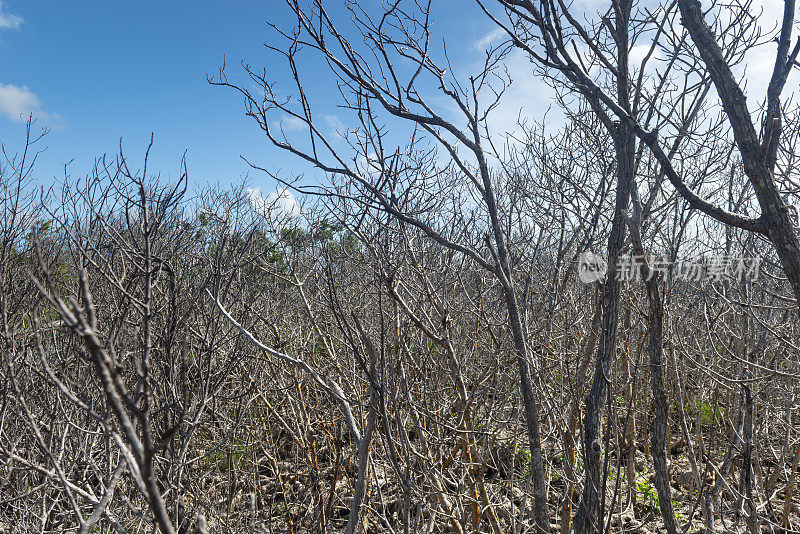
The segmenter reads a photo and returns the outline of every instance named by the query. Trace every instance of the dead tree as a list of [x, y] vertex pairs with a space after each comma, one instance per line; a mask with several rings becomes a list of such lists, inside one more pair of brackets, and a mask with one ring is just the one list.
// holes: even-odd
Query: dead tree
[[[248, 68], [248, 77], [264, 91], [255, 95], [246, 84], [232, 83], [223, 69], [211, 83], [235, 88], [244, 96], [247, 114], [255, 119], [272, 144], [330, 174], [351, 180], [362, 188], [363, 197], [353, 200], [384, 212], [409, 225], [415, 226], [440, 245], [469, 258], [496, 277], [502, 287], [509, 327], [514, 343], [532, 460], [535, 522], [540, 533], [548, 530], [547, 488], [540, 432], [541, 402], [534, 389], [535, 363], [530, 353], [522, 315], [514, 265], [507, 247], [508, 229], [504, 227], [490, 161], [492, 156], [487, 138], [487, 119], [502, 93], [504, 83], [495, 70], [504, 51], [489, 52], [482, 70], [468, 80], [454, 79], [446, 58], [444, 64], [435, 63], [429, 16], [429, 6], [399, 2], [375, 14], [356, 4], [348, 5], [354, 29], [370, 46], [369, 52], [357, 50], [355, 41], [346, 38], [320, 1], [301, 3], [290, 1], [286, 3], [297, 24], [294, 29], [275, 29], [285, 42], [268, 46], [287, 61], [297, 100], [288, 102], [273, 91], [273, 78]], [[437, 228], [442, 221], [426, 220], [403, 209], [399, 178], [415, 172], [414, 153], [420, 153], [419, 140], [435, 143], [448, 157], [447, 171], [476, 193], [485, 227], [483, 243], [465, 243]], [[354, 149], [353, 154], [342, 153], [314, 114], [297, 62], [300, 49], [311, 50], [329, 65], [332, 77], [338, 80], [343, 103], [353, 111], [358, 124], [347, 138]], [[407, 147], [390, 148], [382, 122], [388, 117], [411, 125], [414, 132]], [[422, 85], [431, 82], [440, 88], [438, 94], [457, 107], [466, 127], [458, 126], [435, 107]], [[309, 145], [292, 142], [275, 122], [285, 116], [304, 125]], [[399, 68], [399, 60], [412, 62], [414, 71], [405, 76]]]
[[[800, 301], [800, 247], [786, 208], [772, 176], [779, 139], [780, 123], [780, 98], [787, 76], [794, 64], [800, 45], [789, 52], [795, 2], [786, 2], [775, 67], [767, 97], [767, 106], [761, 141], [753, 125], [744, 95], [731, 74], [729, 62], [756, 41], [745, 33], [753, 24], [746, 11], [735, 12], [733, 18], [742, 21], [731, 34], [741, 37], [732, 49], [740, 49], [732, 57], [730, 49], [723, 52], [703, 18], [699, 2], [688, 0], [678, 2], [684, 25], [704, 59], [698, 75], [702, 87], [704, 77], [709, 76], [721, 99], [747, 174], [761, 206], [762, 216], [753, 218], [732, 213], [702, 198], [689, 187], [672, 163], [682, 131], [670, 148], [666, 148], [656, 128], [648, 128], [637, 109], [631, 105], [628, 92], [630, 81], [627, 76], [630, 23], [630, 6], [622, 2], [613, 2], [611, 9], [596, 26], [587, 27], [562, 2], [498, 1], [504, 15], [495, 15], [486, 2], [479, 2], [489, 17], [506, 31], [512, 43], [545, 68], [554, 70], [576, 91], [589, 101], [596, 113], [614, 120], [613, 130], [624, 133], [630, 143], [634, 136], [647, 146], [668, 179], [689, 205], [722, 222], [769, 238], [776, 250], [799, 303]], [[592, 446], [599, 449], [598, 443], [592, 443], [597, 400], [591, 400], [605, 393], [604, 385], [595, 383], [596, 390], [587, 400], [586, 430], [587, 480], [581, 507], [576, 517], [576, 528], [581, 532], [597, 531], [600, 526], [591, 520], [600, 504], [596, 488], [599, 469]], [[623, 92], [610, 90], [589, 73], [586, 62], [577, 49], [569, 44], [573, 38], [588, 47], [593, 62], [609, 72], [610, 77], [625, 85]], [[670, 532], [675, 532], [674, 515], [671, 510], [665, 466], [658, 477], [664, 519]], [[660, 23], [651, 15], [655, 36], [645, 61], [651, 56], [662, 34], [666, 17]], [[614, 62], [608, 55], [601, 36], [607, 30], [613, 37]], [[616, 309], [606, 304], [607, 326], [616, 325]], [[595, 382], [604, 382], [607, 378], [601, 371], [605, 359], [601, 350]], [[629, 148], [618, 150], [620, 162], [626, 160]], [[664, 401], [663, 392], [653, 391], [656, 398]], [[666, 411], [662, 405], [657, 411], [665, 417]], [[610, 246], [609, 257], [615, 259], [614, 251]], [[618, 189], [626, 189], [624, 182], [619, 182]], [[654, 365], [662, 366], [664, 362], [654, 361]]]

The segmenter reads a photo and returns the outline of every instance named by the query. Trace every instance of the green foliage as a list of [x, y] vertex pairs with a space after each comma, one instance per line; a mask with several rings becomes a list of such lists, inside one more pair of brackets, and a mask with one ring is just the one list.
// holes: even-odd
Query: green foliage
[[660, 506], [658, 494], [654, 486], [647, 480], [641, 477], [637, 482], [637, 490], [641, 495], [645, 503], [647, 503], [652, 510], [657, 513], [660, 513]]
[[213, 451], [205, 458], [209, 465], [217, 469], [222, 473], [227, 473], [232, 468], [235, 470], [239, 468], [244, 460], [251, 452], [250, 447], [242, 444], [233, 444], [226, 448], [218, 448]]
[[529, 449], [525, 448], [520, 448], [515, 451], [515, 454], [521, 465], [524, 470], [523, 478], [527, 478], [531, 468], [531, 453]]
[[479, 419], [474, 422], [473, 428], [475, 432], [485, 432], [487, 429], [485, 420], [481, 419]]
[[305, 229], [298, 225], [285, 227], [280, 230], [279, 235], [280, 240], [293, 247], [300, 249], [315, 244], [323, 244], [340, 243], [343, 236], [354, 238], [349, 232], [345, 232], [344, 226], [338, 223], [331, 223], [326, 219], [322, 219], [311, 224], [309, 228]]
[[699, 398], [695, 397], [692, 401], [687, 401], [684, 405], [684, 409], [687, 415], [694, 421], [699, 413], [702, 427], [710, 427], [716, 424], [720, 424], [724, 421], [725, 413], [724, 409], [710, 403]]
[[531, 452], [527, 449], [523, 448], [521, 449], [517, 449], [516, 453], [521, 462], [526, 466], [530, 464], [531, 458]]

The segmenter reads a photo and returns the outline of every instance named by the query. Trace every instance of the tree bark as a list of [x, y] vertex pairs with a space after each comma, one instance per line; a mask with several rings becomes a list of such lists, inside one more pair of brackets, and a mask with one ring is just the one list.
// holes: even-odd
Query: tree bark
[[613, 222], [608, 242], [608, 273], [601, 290], [602, 324], [600, 341], [595, 362], [595, 368], [591, 390], [587, 398], [584, 422], [584, 463], [586, 471], [586, 478], [581, 500], [574, 519], [575, 534], [585, 534], [602, 531], [602, 520], [599, 516], [600, 502], [602, 490], [600, 421], [602, 409], [605, 403], [610, 382], [609, 371], [615, 353], [618, 324], [618, 312], [620, 292], [620, 282], [614, 273], [625, 238], [627, 211], [633, 181], [634, 147], [635, 139], [631, 130], [621, 123], [615, 141], [618, 157], [617, 168], [618, 179]]
[[667, 448], [668, 414], [669, 402], [665, 389], [663, 351], [663, 316], [664, 312], [658, 285], [659, 280], [649, 273], [646, 282], [649, 315], [648, 320], [649, 340], [648, 351], [650, 362], [650, 374], [655, 416], [650, 437], [655, 476], [655, 484], [659, 499], [659, 505], [665, 528], [668, 534], [677, 534], [677, 527], [672, 503], [667, 464]]
[[547, 499], [547, 488], [539, 425], [540, 405], [533, 389], [528, 356], [528, 347], [515, 293], [510, 287], [506, 292], [506, 303], [509, 315], [509, 321], [517, 359], [519, 376], [531, 453], [531, 472], [533, 485], [535, 522], [538, 533], [545, 534], [549, 533], [549, 513]]
[[[601, 291], [602, 325], [600, 342], [595, 363], [595, 370], [591, 389], [587, 398], [584, 425], [584, 463], [586, 471], [585, 483], [580, 503], [574, 519], [575, 534], [585, 534], [602, 531], [603, 518], [599, 516], [604, 495], [601, 455], [601, 412], [606, 400], [611, 381], [608, 375], [616, 348], [619, 313], [620, 281], [614, 273], [625, 241], [629, 200], [634, 183], [636, 138], [632, 128], [626, 121], [620, 121], [610, 133], [614, 139], [617, 162], [617, 186], [614, 213], [608, 243], [608, 272]], [[628, 48], [628, 25], [632, 3], [628, 1], [615, 2], [615, 37], [617, 49], [617, 77], [616, 81], [617, 97], [623, 109], [630, 111], [630, 96]]]
[[762, 211], [761, 218], [767, 235], [775, 249], [800, 307], [800, 244], [787, 207], [781, 196], [774, 179], [775, 154], [781, 129], [779, 97], [787, 76], [797, 56], [798, 46], [789, 55], [788, 50], [795, 6], [794, 0], [786, 0], [783, 26], [779, 43], [778, 55], [768, 93], [768, 111], [763, 130], [763, 141], [760, 140], [747, 105], [746, 97], [736, 81], [730, 68], [726, 61], [711, 29], [705, 21], [702, 8], [699, 0], [677, 0], [683, 24], [697, 47], [716, 89], [732, 128], [735, 141], [742, 159], [744, 170], [752, 185]]

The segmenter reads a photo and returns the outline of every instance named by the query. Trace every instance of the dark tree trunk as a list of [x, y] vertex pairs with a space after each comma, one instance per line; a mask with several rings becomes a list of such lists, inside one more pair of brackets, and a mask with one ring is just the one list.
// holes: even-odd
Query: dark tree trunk
[[744, 501], [745, 521], [749, 534], [758, 534], [759, 530], [757, 512], [754, 502], [753, 495], [753, 483], [752, 479], [753, 473], [752, 464], [753, 442], [753, 399], [751, 389], [749, 384], [742, 384], [745, 406], [744, 429], [742, 457], [742, 470], [740, 476], [740, 492]]
[[731, 124], [735, 141], [742, 159], [745, 173], [752, 184], [762, 212], [760, 220], [762, 231], [771, 241], [780, 260], [784, 272], [800, 306], [800, 243], [786, 205], [781, 196], [774, 179], [774, 170], [778, 141], [781, 134], [780, 105], [780, 95], [789, 72], [793, 66], [796, 56], [788, 54], [795, 4], [794, 0], [787, 0], [775, 67], [767, 95], [768, 107], [761, 140], [752, 121], [746, 97], [736, 81], [730, 68], [726, 62], [712, 30], [705, 21], [703, 10], [699, 0], [677, 0], [683, 24], [697, 47], [706, 66]]
[[663, 352], [663, 307], [658, 286], [659, 282], [658, 278], [648, 273], [646, 284], [649, 314], [648, 321], [649, 339], [648, 350], [650, 362], [650, 374], [655, 415], [651, 435], [651, 451], [653, 460], [655, 476], [655, 484], [659, 499], [659, 505], [667, 534], [677, 534], [677, 527], [672, 503], [667, 464], [667, 452], [668, 412], [669, 402], [665, 388]]
[[534, 391], [531, 376], [528, 347], [516, 297], [512, 289], [507, 289], [506, 294], [506, 304], [508, 309], [510, 326], [517, 359], [520, 382], [531, 454], [531, 472], [534, 497], [534, 513], [537, 532], [541, 534], [547, 534], [549, 530], [549, 513], [548, 508], [546, 475], [542, 450], [539, 423], [540, 406]]
[[635, 141], [633, 133], [626, 125], [620, 124], [616, 137], [618, 176], [614, 217], [608, 243], [608, 275], [602, 286], [601, 298], [602, 312], [602, 330], [595, 363], [595, 370], [591, 389], [586, 401], [586, 411], [584, 421], [584, 463], [586, 471], [586, 478], [581, 500], [573, 522], [576, 534], [585, 534], [602, 531], [602, 520], [599, 516], [600, 504], [603, 493], [602, 484], [603, 480], [601, 454], [601, 413], [606, 401], [610, 379], [609, 374], [612, 361], [615, 353], [619, 312], [620, 282], [614, 273], [626, 235], [627, 211], [633, 180]]
[[[620, 283], [615, 272], [623, 245], [625, 241], [629, 201], [634, 182], [636, 137], [632, 128], [626, 121], [621, 121], [609, 132], [614, 139], [617, 162], [617, 186], [614, 213], [608, 243], [608, 272], [601, 291], [602, 329], [591, 390], [587, 398], [584, 422], [584, 462], [586, 473], [584, 489], [574, 520], [575, 534], [586, 534], [602, 531], [603, 521], [600, 512], [605, 493], [601, 456], [601, 414], [607, 398], [611, 381], [609, 374], [616, 348], [619, 313]], [[617, 97], [622, 108], [630, 112], [630, 90], [628, 66], [628, 26], [632, 4], [629, 0], [615, 3], [615, 35], [617, 51]]]

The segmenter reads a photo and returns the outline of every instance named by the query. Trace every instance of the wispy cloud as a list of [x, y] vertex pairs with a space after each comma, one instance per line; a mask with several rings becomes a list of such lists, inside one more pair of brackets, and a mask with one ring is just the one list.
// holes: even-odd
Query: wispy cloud
[[340, 120], [338, 116], [334, 115], [323, 115], [323, 119], [324, 119], [332, 134], [343, 134], [346, 132], [347, 128], [344, 123]]
[[62, 119], [60, 115], [51, 113], [45, 111], [38, 96], [34, 93], [26, 86], [21, 86], [0, 83], [0, 114], [15, 122], [26, 122], [31, 114], [34, 119], [38, 119], [47, 123], [51, 127], [58, 127], [62, 126]]
[[4, 12], [3, 3], [4, 2], [0, 1], [0, 29], [17, 29], [22, 25], [23, 21], [22, 17]]
[[475, 48], [482, 51], [487, 49], [498, 41], [507, 36], [506, 31], [502, 28], [496, 28], [472, 43]]
[[271, 124], [273, 128], [287, 132], [300, 131], [307, 128], [306, 122], [297, 117], [289, 115], [284, 115], [281, 119], [276, 121]]
[[[287, 133], [308, 130], [308, 123], [299, 117], [288, 115], [284, 115], [278, 120], [273, 121], [270, 125], [274, 129]], [[329, 131], [329, 135], [343, 134], [347, 129], [344, 123], [335, 115], [320, 115]], [[315, 122], [315, 126], [320, 127], [320, 124]]]
[[[504, 60], [505, 74], [511, 83], [507, 86], [498, 106], [489, 114], [489, 129], [492, 134], [502, 136], [507, 134], [520, 132], [520, 122], [530, 118], [537, 120], [541, 120], [555, 104], [555, 91], [535, 71], [535, 67], [528, 56], [520, 50], [513, 50]], [[558, 120], [559, 112], [553, 111], [548, 118], [549, 124]]]

